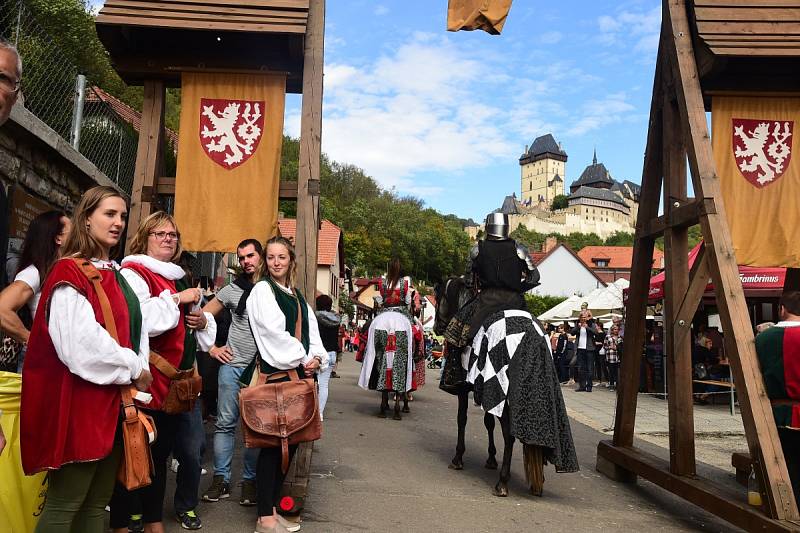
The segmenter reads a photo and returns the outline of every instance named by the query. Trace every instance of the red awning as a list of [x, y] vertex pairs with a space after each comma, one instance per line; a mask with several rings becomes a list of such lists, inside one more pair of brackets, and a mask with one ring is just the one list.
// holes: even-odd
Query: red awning
[[[786, 273], [786, 268], [749, 267], [739, 265], [739, 274], [746, 297], [773, 296], [782, 291]], [[664, 298], [664, 290], [665, 274], [663, 270], [651, 278], [649, 288], [648, 301], [656, 301]], [[694, 263], [703, 243], [702, 241], [689, 252], [688, 261], [690, 269]], [[706, 288], [706, 293], [713, 293], [713, 286], [710, 282]], [[626, 302], [629, 289], [625, 289], [624, 298]]]

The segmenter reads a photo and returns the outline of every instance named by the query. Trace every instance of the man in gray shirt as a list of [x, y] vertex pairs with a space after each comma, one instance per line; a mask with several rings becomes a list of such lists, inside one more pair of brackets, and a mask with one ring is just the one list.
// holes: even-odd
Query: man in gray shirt
[[[260, 242], [255, 239], [246, 239], [237, 246], [237, 256], [243, 273], [232, 282], [221, 289], [217, 294], [202, 310], [215, 316], [227, 309], [231, 312], [232, 319], [226, 346], [210, 348], [209, 355], [221, 363], [218, 380], [218, 411], [214, 437], [214, 475], [211, 486], [203, 495], [203, 500], [213, 502], [230, 496], [231, 465], [235, 444], [235, 434], [240, 416], [238, 398], [240, 388], [239, 379], [246, 366], [254, 359], [257, 349], [251, 330], [245, 306], [263, 252]], [[256, 469], [259, 450], [245, 448], [240, 505], [250, 506], [257, 504], [256, 479]]]

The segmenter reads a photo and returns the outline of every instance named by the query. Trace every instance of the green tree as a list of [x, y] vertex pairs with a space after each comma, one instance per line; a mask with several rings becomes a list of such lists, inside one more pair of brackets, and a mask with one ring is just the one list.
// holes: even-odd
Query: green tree
[[568, 200], [566, 195], [561, 194], [557, 195], [553, 198], [552, 206], [551, 204], [551, 210], [554, 211], [568, 207]]
[[531, 314], [536, 317], [542, 314], [553, 307], [566, 300], [565, 297], [550, 296], [540, 295], [526, 294], [525, 298], [528, 309]]
[[634, 235], [631, 233], [617, 231], [606, 239], [604, 244], [608, 246], [633, 246], [634, 242]]

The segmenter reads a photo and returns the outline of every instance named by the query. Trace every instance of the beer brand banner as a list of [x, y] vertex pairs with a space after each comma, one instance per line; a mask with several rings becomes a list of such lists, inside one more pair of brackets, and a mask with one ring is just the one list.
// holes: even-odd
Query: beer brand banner
[[448, 0], [448, 14], [447, 31], [472, 30], [483, 30], [491, 34], [498, 35], [502, 30], [512, 4], [512, 0]]
[[175, 216], [181, 232], [184, 250], [230, 252], [245, 238], [256, 238], [263, 241], [276, 233], [279, 189], [280, 160], [284, 115], [285, 91], [285, 75], [271, 75], [182, 73], [182, 97], [175, 195]]
[[800, 267], [800, 161], [794, 156], [796, 127], [800, 121], [800, 98], [772, 97], [714, 97], [712, 103], [712, 140], [714, 156], [736, 257], [737, 264], [764, 267]]

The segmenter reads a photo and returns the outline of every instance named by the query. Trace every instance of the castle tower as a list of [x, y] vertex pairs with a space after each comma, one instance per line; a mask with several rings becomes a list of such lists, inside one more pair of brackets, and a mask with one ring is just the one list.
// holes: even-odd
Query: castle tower
[[568, 157], [550, 133], [535, 139], [533, 143], [519, 159], [521, 170], [521, 200], [523, 204], [533, 206], [543, 203], [548, 207], [551, 205], [555, 196], [564, 194], [565, 167]]

